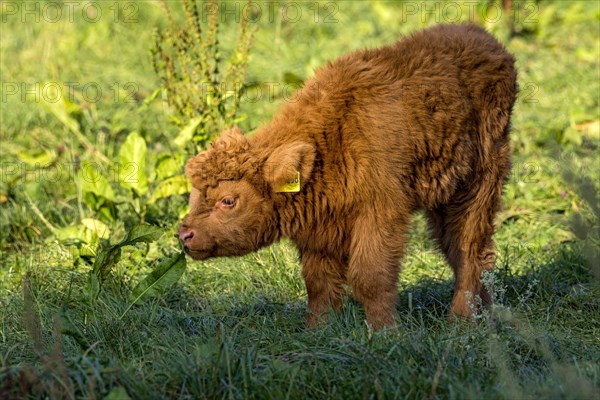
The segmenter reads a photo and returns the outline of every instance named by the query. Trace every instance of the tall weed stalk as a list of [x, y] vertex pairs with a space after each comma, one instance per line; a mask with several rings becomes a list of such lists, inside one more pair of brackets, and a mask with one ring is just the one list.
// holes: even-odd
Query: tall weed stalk
[[[220, 17], [219, 10], [219, 2], [212, 0], [203, 2], [201, 11], [195, 0], [183, 0], [183, 22], [176, 21], [166, 1], [162, 1], [169, 20], [169, 27], [163, 30], [156, 30], [154, 46], [151, 51], [154, 70], [161, 79], [163, 95], [170, 109], [172, 121], [181, 129], [179, 141], [192, 142], [198, 150], [205, 148], [218, 132], [231, 126], [241, 119], [237, 115], [245, 78], [253, 31], [249, 26], [249, 19], [241, 14], [239, 21], [239, 35], [230, 57], [224, 61], [222, 57], [222, 46], [219, 40]], [[203, 25], [201, 12], [208, 14]]]

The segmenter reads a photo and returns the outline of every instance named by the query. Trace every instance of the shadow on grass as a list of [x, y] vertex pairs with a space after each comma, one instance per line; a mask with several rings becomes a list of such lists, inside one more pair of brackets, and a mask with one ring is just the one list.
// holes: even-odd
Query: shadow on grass
[[[524, 272], [515, 273], [508, 264], [498, 266], [487, 280], [488, 285], [495, 300], [495, 307], [504, 310], [508, 309], [534, 320], [550, 319], [555, 316], [573, 311], [585, 313], [599, 312], [600, 293], [592, 272], [584, 257], [578, 253], [576, 245], [567, 245], [555, 250], [555, 255], [550, 262], [541, 265], [532, 263]], [[217, 299], [202, 299], [196, 302], [197, 306], [187, 311], [191, 314], [208, 314], [214, 330], [219, 323], [224, 323], [228, 326], [248, 325], [257, 328], [261, 323], [271, 327], [280, 324], [279, 329], [289, 329], [293, 332], [298, 332], [304, 329], [305, 316], [307, 311], [306, 300], [281, 301], [281, 296], [273, 293], [260, 293], [250, 301], [241, 302], [235, 294], [221, 296]], [[411, 326], [416, 322], [424, 328], [439, 328], [441, 322], [446, 323], [453, 292], [453, 281], [424, 278], [412, 284], [401, 285], [399, 293], [399, 299], [397, 307], [399, 329], [407, 321], [412, 319]], [[365, 327], [364, 313], [360, 304], [348, 295], [344, 301], [339, 315], [327, 324], [340, 323], [347, 328]], [[172, 296], [173, 306], [180, 301], [187, 302], [186, 297], [196, 297], [196, 294], [180, 291], [178, 300]], [[190, 333], [199, 331], [192, 318], [185, 322]], [[209, 304], [214, 302], [218, 305], [214, 308]]]
[[[353, 393], [414, 393], [417, 398], [435, 393], [450, 398], [489, 396], [507, 398], [541, 396], [573, 398], [593, 398], [593, 386], [600, 384], [600, 345], [594, 342], [594, 332], [600, 324], [600, 294], [592, 274], [575, 246], [564, 246], [548, 264], [536, 265], [517, 275], [505, 265], [496, 269], [492, 283], [498, 306], [492, 318], [485, 316], [475, 323], [447, 324], [446, 319], [452, 293], [452, 282], [427, 279], [402, 287], [399, 296], [397, 330], [374, 334], [365, 328], [363, 308], [354, 300], [346, 301], [340, 313], [318, 329], [306, 330], [304, 326], [306, 307], [304, 299], [276, 300], [276, 294], [260, 293], [249, 301], [230, 295], [207, 299], [178, 286], [167, 295], [135, 307], [122, 319], [117, 318], [127, 306], [127, 289], [121, 285], [106, 288], [95, 309], [85, 304], [83, 298], [72, 298], [66, 303], [61, 287], [45, 284], [42, 289], [33, 282], [24, 288], [25, 328], [29, 333], [8, 344], [22, 353], [3, 354], [0, 376], [8, 386], [0, 387], [0, 395], [15, 396], [28, 392], [43, 396], [56, 395], [67, 388], [71, 397], [106, 394], [121, 387], [135, 397], [152, 397], [158, 394], [200, 396], [207, 393], [219, 398], [228, 390], [273, 396], [286, 395], [290, 380], [300, 379], [293, 395], [333, 393], [338, 399]], [[83, 289], [83, 279], [73, 279], [73, 294]]]

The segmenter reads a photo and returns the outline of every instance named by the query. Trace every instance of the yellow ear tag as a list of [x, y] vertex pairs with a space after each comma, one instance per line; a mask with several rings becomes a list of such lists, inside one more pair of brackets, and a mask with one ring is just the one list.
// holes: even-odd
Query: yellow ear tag
[[300, 173], [301, 172], [297, 171], [296, 177], [290, 181], [287, 182], [281, 186], [275, 191], [277, 192], [299, 192], [300, 190]]

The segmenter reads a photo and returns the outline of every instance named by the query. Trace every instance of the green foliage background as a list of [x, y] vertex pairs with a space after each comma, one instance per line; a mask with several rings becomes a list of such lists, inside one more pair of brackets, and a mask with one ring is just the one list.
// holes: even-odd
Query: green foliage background
[[[254, 34], [237, 122], [248, 133], [269, 120], [295, 89], [323, 63], [350, 50], [383, 45], [422, 27], [450, 20], [473, 20], [491, 30], [517, 58], [521, 91], [513, 118], [514, 167], [497, 224], [497, 273], [486, 278], [496, 297], [496, 316], [483, 315], [475, 324], [446, 324], [445, 315], [451, 294], [451, 272], [428, 238], [421, 216], [416, 216], [401, 278], [398, 330], [373, 334], [364, 327], [362, 309], [352, 301], [326, 327], [308, 332], [304, 330], [305, 294], [295, 250], [285, 241], [246, 257], [189, 263], [181, 280], [165, 294], [144, 299], [130, 296], [150, 272], [164, 270], [164, 259], [180, 251], [173, 235], [178, 220], [186, 210], [186, 184], [179, 176], [192, 147], [175, 143], [182, 126], [173, 123], [150, 59], [154, 28], [166, 28], [169, 22], [159, 2], [100, 2], [101, 17], [85, 1], [75, 6], [72, 22], [66, 15], [52, 22], [41, 14], [61, 2], [4, 2], [0, 3], [0, 317], [0, 397], [217, 398], [598, 398], [600, 383], [600, 317], [598, 203], [600, 113], [600, 9], [596, 1], [513, 1], [513, 15], [497, 18], [495, 2], [402, 2], [382, 1], [257, 3], [262, 15], [250, 13]], [[117, 242], [138, 224], [155, 224], [166, 231], [161, 240], [124, 247], [95, 302], [88, 301], [88, 277], [99, 250]], [[231, 12], [221, 15], [219, 41], [224, 61], [234, 52], [245, 2], [220, 3]], [[173, 6], [173, 19], [183, 21], [184, 13]], [[40, 11], [41, 18], [21, 13], [26, 8]]]

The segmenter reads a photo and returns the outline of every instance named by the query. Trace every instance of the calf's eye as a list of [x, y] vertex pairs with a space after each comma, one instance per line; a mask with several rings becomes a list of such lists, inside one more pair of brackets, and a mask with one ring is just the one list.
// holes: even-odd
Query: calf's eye
[[220, 201], [221, 205], [225, 206], [226, 207], [233, 207], [235, 204], [235, 199], [232, 197], [228, 197], [224, 198]]

